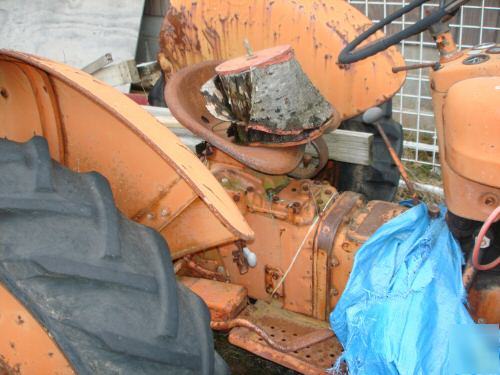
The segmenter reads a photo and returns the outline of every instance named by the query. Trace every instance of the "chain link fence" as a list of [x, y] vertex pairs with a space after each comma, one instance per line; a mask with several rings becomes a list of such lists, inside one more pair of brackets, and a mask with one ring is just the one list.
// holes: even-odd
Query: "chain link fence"
[[[412, 164], [425, 165], [434, 172], [439, 171], [439, 159], [429, 83], [428, 72], [425, 68], [408, 72], [407, 80], [401, 90], [395, 97], [393, 101], [394, 118], [402, 124], [405, 131], [404, 158], [408, 167]], [[459, 49], [469, 48], [481, 43], [490, 42], [500, 43], [500, 0], [472, 0], [463, 7], [451, 22], [450, 26]], [[401, 42], [399, 47], [407, 64], [413, 64], [437, 61], [438, 55], [429, 33], [423, 33]], [[411, 2], [402, 0], [350, 0], [348, 1], [374, 22], [376, 22]], [[438, 0], [428, 3], [389, 25], [383, 30], [387, 34], [392, 34], [411, 25], [423, 17], [426, 12], [438, 6]]]

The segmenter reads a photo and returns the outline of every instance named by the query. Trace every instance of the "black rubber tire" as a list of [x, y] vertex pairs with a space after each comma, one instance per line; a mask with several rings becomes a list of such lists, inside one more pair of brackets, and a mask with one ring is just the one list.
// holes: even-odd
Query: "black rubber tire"
[[116, 208], [109, 185], [104, 177], [96, 173], [77, 174], [51, 160], [45, 139], [37, 137], [23, 144], [0, 139], [0, 280], [49, 331], [78, 374], [224, 374], [229, 372], [225, 363], [214, 351], [212, 332], [209, 327], [209, 312], [203, 301], [176, 281], [167, 245], [161, 236], [153, 230], [126, 219]]
[[[372, 148], [372, 165], [368, 166], [358, 165], [350, 163], [340, 162], [339, 183], [338, 189], [341, 191], [353, 191], [365, 195], [368, 200], [377, 200], [392, 201], [397, 193], [400, 176], [400, 173], [392, 159], [383, 140], [374, 127], [363, 123], [360, 119], [350, 119], [342, 123], [340, 127], [342, 129], [359, 131], [373, 133], [374, 137]], [[401, 125], [388, 116], [379, 121], [397, 154], [401, 157], [403, 149], [403, 131]]]

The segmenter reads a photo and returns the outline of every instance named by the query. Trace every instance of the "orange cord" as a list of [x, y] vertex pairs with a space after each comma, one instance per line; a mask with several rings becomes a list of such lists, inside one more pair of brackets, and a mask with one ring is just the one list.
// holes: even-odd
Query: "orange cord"
[[481, 249], [481, 244], [486, 233], [489, 229], [492, 224], [500, 217], [500, 206], [498, 206], [488, 217], [484, 223], [476, 239], [473, 251], [472, 261], [475, 269], [482, 271], [490, 270], [496, 267], [500, 264], [500, 256], [493, 261], [487, 264], [479, 264], [479, 253]]

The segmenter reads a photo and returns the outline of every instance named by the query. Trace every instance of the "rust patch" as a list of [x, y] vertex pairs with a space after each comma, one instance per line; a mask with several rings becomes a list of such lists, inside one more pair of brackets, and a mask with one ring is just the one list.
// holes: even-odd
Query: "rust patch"
[[6, 361], [4, 360], [3, 356], [0, 355], [0, 375], [20, 375], [21, 373], [21, 369], [20, 364], [17, 364], [12, 367], [8, 365]]
[[331, 309], [330, 294], [339, 295], [338, 290], [332, 281], [332, 268], [336, 266], [335, 273], [339, 275], [345, 275], [350, 273], [351, 269], [351, 264], [347, 263], [340, 263], [334, 249], [335, 241], [341, 226], [344, 224], [346, 219], [352, 216], [352, 212], [357, 209], [362, 200], [362, 195], [351, 192], [345, 192], [338, 198], [329, 210], [325, 214], [319, 226], [315, 241], [314, 250], [314, 278], [313, 311], [315, 317], [322, 320], [326, 319]]
[[[198, 28], [191, 22], [192, 14], [183, 6], [180, 11], [173, 7], [170, 8], [165, 17], [160, 33], [160, 44], [164, 47], [161, 52], [162, 57], [159, 59], [161, 64], [168, 76], [173, 70], [177, 70], [197, 60], [202, 61], [201, 46], [198, 34]], [[165, 60], [171, 64], [171, 67], [166, 67]]]
[[364, 242], [382, 225], [391, 219], [397, 216], [406, 210], [406, 208], [391, 202], [379, 201], [370, 201], [366, 207], [366, 214], [362, 214], [362, 222], [356, 227], [357, 223], [353, 223], [350, 228], [349, 237], [358, 242]]
[[[267, 294], [272, 294], [272, 293], [278, 284], [280, 279], [283, 277], [283, 273], [280, 269], [266, 265], [265, 268], [265, 286]], [[274, 294], [274, 296], [280, 297], [284, 297], [284, 286], [285, 285], [281, 284]]]
[[[332, 367], [338, 357], [342, 352], [342, 347], [335, 335], [325, 340], [288, 353], [284, 353], [269, 346], [262, 337], [247, 328], [239, 327], [230, 331], [229, 340], [232, 344], [243, 348], [258, 355], [304, 374], [325, 374], [327, 369]], [[298, 337], [303, 337], [329, 327], [326, 323], [322, 323], [316, 320], [282, 310], [264, 303], [259, 302], [254, 305], [248, 306], [239, 317], [249, 321], [265, 330], [274, 341], [287, 345], [296, 341]]]

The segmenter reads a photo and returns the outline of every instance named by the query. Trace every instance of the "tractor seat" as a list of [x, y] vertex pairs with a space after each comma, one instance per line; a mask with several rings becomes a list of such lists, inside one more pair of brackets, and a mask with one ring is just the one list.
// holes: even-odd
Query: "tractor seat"
[[275, 175], [288, 173], [295, 169], [301, 161], [304, 153], [305, 145], [292, 146], [280, 148], [253, 147], [236, 144], [227, 135], [227, 128], [231, 126], [229, 122], [224, 122], [212, 116], [205, 107], [205, 100], [200, 91], [201, 86], [216, 74], [215, 67], [219, 65], [221, 61], [207, 61], [187, 67], [177, 72], [169, 79], [165, 89], [165, 100], [173, 116], [185, 127], [193, 133], [248, 167], [263, 173]]

